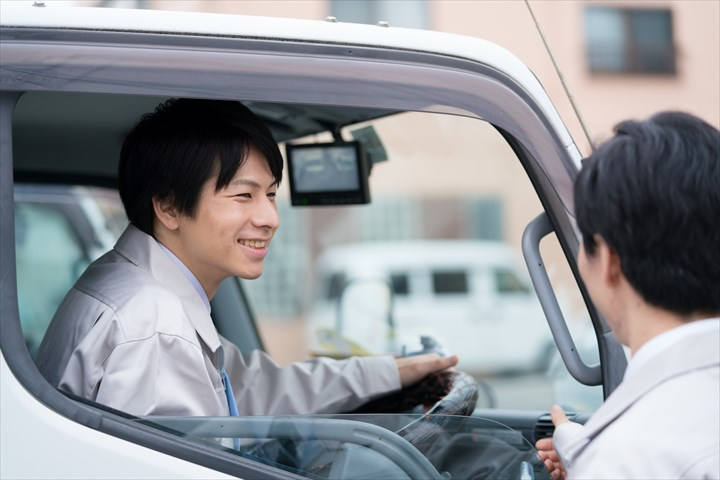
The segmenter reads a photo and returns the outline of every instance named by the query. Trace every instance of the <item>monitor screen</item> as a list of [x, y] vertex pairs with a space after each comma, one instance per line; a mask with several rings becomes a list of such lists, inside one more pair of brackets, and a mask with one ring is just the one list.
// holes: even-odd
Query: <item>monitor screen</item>
[[334, 143], [294, 144], [286, 145], [287, 158], [290, 176], [291, 200], [293, 205], [335, 205], [369, 203], [368, 168], [361, 144], [357, 142], [336, 142]]

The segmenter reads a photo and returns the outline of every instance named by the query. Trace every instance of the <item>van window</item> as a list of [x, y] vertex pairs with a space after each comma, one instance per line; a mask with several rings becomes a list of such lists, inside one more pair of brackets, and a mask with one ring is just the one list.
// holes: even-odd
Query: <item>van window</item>
[[494, 272], [496, 288], [496, 291], [501, 294], [515, 294], [519, 293], [526, 294], [530, 293], [529, 286], [520, 279], [515, 272], [507, 269], [496, 269]]
[[346, 281], [346, 276], [342, 273], [334, 273], [328, 278], [327, 283], [326, 298], [329, 300], [334, 300], [339, 298]]
[[404, 273], [394, 273], [390, 275], [390, 281], [394, 295], [405, 296], [409, 295], [409, 282], [408, 275]]
[[467, 273], [464, 271], [458, 271], [454, 272], [432, 272], [433, 292], [438, 295], [453, 294], [464, 294], [468, 292], [468, 288]]

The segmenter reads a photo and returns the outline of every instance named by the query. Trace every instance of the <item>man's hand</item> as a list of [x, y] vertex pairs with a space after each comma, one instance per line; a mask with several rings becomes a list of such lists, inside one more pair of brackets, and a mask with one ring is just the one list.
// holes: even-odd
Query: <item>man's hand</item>
[[447, 357], [442, 357], [435, 353], [396, 358], [396, 362], [400, 377], [401, 384], [403, 388], [413, 385], [418, 382], [431, 373], [454, 367], [458, 362], [458, 357], [455, 355]]
[[566, 473], [556, 451], [553, 447], [552, 439], [550, 436], [537, 441], [535, 446], [538, 451], [538, 456], [544, 464], [552, 479], [553, 480], [564, 480], [566, 477]]
[[[566, 473], [557, 452], [553, 446], [553, 440], [550, 436], [537, 441], [535, 446], [538, 451], [538, 455], [545, 465], [553, 480], [564, 480], [566, 477]], [[556, 428], [561, 425], [570, 421], [565, 414], [561, 407], [554, 405], [551, 409], [551, 418]]]

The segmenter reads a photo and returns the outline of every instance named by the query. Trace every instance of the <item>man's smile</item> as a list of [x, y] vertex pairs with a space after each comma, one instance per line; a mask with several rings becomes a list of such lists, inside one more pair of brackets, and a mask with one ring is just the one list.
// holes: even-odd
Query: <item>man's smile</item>
[[264, 240], [239, 239], [238, 242], [240, 244], [251, 248], [260, 249], [265, 248], [268, 242]]

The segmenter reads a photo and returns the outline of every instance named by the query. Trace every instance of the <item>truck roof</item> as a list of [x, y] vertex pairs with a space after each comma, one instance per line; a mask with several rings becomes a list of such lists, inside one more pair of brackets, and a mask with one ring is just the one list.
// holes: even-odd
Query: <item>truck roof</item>
[[71, 7], [50, 3], [23, 1], [0, 1], [0, 23], [3, 27], [26, 28], [90, 30], [94, 31], [135, 32], [247, 38], [329, 43], [426, 52], [467, 59], [492, 67], [512, 78], [541, 106], [559, 137], [579, 166], [580, 155], [570, 135], [544, 89], [529, 68], [512, 53], [496, 44], [478, 38], [427, 30], [315, 20], [308, 20], [226, 14], [138, 9]]

